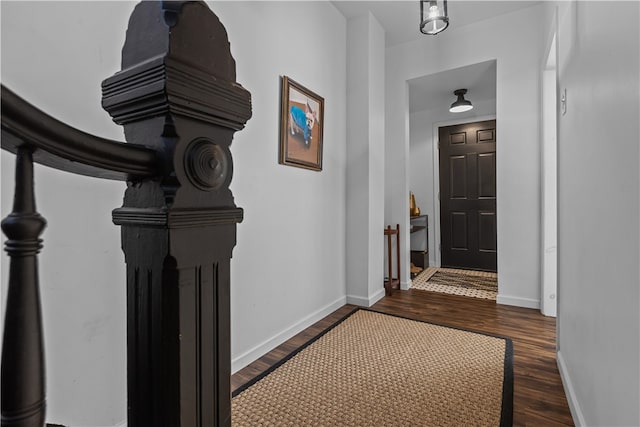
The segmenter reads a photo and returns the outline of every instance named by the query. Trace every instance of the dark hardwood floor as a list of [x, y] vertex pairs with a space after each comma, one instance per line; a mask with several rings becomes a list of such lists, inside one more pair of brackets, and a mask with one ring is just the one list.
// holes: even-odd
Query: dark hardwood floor
[[[371, 308], [388, 314], [397, 314], [417, 319], [511, 338], [514, 345], [514, 426], [574, 426], [571, 417], [555, 359], [555, 319], [542, 316], [538, 310], [499, 305], [492, 301], [414, 290], [404, 291], [395, 291], [392, 296], [385, 297]], [[231, 383], [232, 391], [261, 373], [351, 311], [356, 306], [346, 305], [289, 340], [232, 376]]]

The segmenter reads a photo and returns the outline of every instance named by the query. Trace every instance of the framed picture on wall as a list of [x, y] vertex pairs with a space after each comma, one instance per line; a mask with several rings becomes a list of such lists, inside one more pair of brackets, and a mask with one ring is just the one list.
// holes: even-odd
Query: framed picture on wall
[[280, 153], [279, 160], [281, 164], [299, 167], [318, 171], [322, 171], [323, 133], [324, 111], [324, 98], [292, 80], [286, 76], [281, 77], [281, 117], [280, 140]]

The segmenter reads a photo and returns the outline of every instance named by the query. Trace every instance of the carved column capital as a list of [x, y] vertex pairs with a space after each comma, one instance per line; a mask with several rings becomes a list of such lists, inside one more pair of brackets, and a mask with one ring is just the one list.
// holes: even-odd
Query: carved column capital
[[122, 51], [122, 70], [102, 83], [103, 105], [115, 122], [124, 126], [127, 141], [151, 147], [159, 151], [164, 161], [163, 189], [168, 203], [173, 204], [175, 193], [186, 192], [193, 200], [193, 193], [204, 192], [211, 193], [199, 199], [199, 206], [217, 206], [233, 204], [232, 197], [228, 189], [232, 177], [233, 163], [229, 149], [234, 132], [242, 129], [251, 115], [251, 97], [249, 92], [236, 82], [235, 65], [225, 28], [204, 2], [159, 2], [145, 1], [137, 5], [130, 19], [126, 41]]

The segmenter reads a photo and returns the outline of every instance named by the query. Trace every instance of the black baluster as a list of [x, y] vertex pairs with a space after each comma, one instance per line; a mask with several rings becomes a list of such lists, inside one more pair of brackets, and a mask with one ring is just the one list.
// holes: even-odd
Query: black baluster
[[42, 246], [42, 241], [39, 237], [46, 225], [46, 220], [36, 212], [33, 185], [33, 163], [31, 150], [23, 146], [17, 150], [15, 188], [13, 211], [2, 221], [1, 227], [7, 237], [6, 250], [11, 258], [10, 262], [9, 281], [5, 317], [1, 369], [1, 423], [3, 427], [43, 427], [45, 417], [45, 381], [44, 352], [37, 264], [37, 255]]

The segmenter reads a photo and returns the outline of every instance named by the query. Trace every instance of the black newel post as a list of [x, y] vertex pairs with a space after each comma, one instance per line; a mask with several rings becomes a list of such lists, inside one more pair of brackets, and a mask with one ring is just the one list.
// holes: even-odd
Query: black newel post
[[23, 146], [17, 150], [15, 190], [13, 210], [2, 222], [2, 230], [8, 238], [6, 242], [6, 250], [11, 258], [10, 265], [2, 353], [1, 380], [2, 427], [43, 427], [45, 418], [45, 377], [44, 354], [37, 262], [37, 255], [42, 247], [42, 241], [39, 237], [46, 225], [46, 221], [36, 212], [33, 183], [33, 169], [32, 154], [29, 148]]
[[103, 105], [117, 123], [124, 125], [127, 142], [145, 145], [159, 151], [165, 174], [154, 179], [128, 183], [123, 206], [113, 212], [114, 223], [122, 226], [122, 245], [127, 264], [128, 358], [128, 423], [129, 427], [150, 426], [190, 427], [230, 425], [230, 261], [236, 240], [236, 224], [242, 220], [243, 210], [236, 206], [230, 188], [233, 166], [229, 148], [235, 131], [242, 129], [251, 115], [250, 94], [235, 81], [235, 64], [224, 27], [203, 2], [141, 2], [132, 14], [122, 55], [122, 70], [103, 82]]

